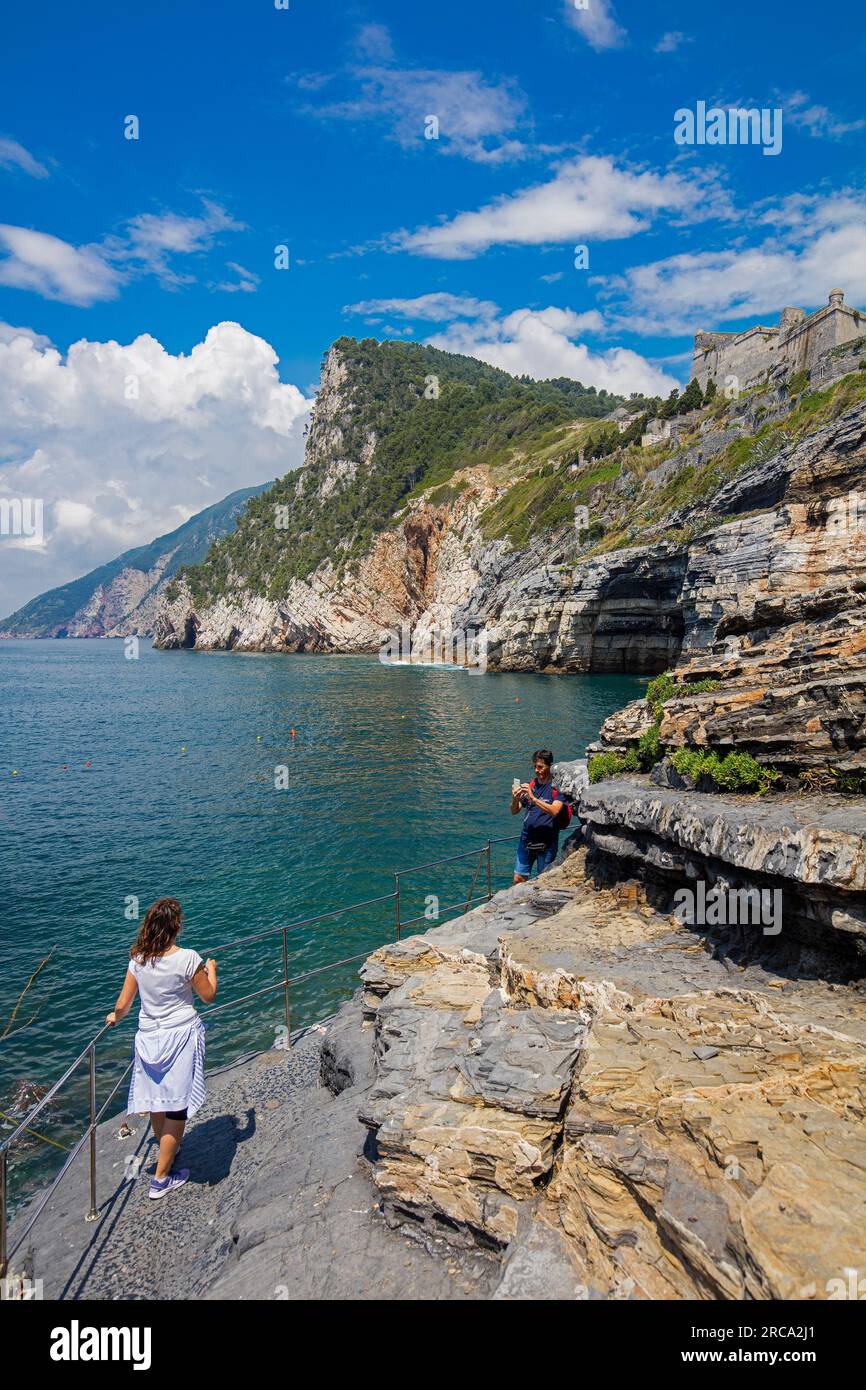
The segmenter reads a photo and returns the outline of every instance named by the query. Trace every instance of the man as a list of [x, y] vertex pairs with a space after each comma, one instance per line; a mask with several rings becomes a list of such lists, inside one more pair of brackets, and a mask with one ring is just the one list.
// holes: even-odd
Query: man
[[558, 849], [558, 829], [555, 822], [565, 803], [552, 783], [553, 752], [546, 749], [541, 749], [532, 754], [535, 776], [532, 782], [518, 785], [512, 790], [511, 813], [515, 815], [524, 808], [526, 812], [516, 858], [514, 884], [526, 882], [531, 874], [533, 865], [537, 863], [539, 875], [554, 863]]

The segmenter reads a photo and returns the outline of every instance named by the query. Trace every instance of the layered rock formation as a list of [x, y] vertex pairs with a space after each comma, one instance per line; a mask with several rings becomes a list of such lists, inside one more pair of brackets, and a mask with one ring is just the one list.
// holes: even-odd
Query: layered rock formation
[[372, 1021], [374, 1078], [358, 1109], [374, 1140], [366, 1150], [389, 1224], [429, 1244], [486, 1249], [503, 1264], [498, 1297], [777, 1298], [827, 1297], [845, 1267], [860, 1267], [864, 1258], [866, 1031], [863, 996], [855, 984], [829, 985], [763, 961], [759, 931], [750, 963], [715, 951], [676, 919], [653, 908], [635, 880], [598, 890], [586, 879], [583, 850], [538, 886], [517, 888], [452, 925], [377, 951], [364, 966], [364, 1009]]
[[[866, 771], [866, 412], [859, 404], [794, 448], [783, 451], [769, 468], [748, 473], [726, 488], [726, 507], [746, 510], [758, 500], [773, 507], [750, 519], [731, 523], [699, 538], [690, 546], [681, 597], [684, 626], [683, 649], [674, 673], [680, 683], [715, 680], [720, 688], [668, 700], [658, 734], [668, 748], [736, 748], [788, 772], [831, 767], [843, 773]], [[653, 723], [645, 701], [614, 714], [602, 729], [598, 748], [623, 750]]]

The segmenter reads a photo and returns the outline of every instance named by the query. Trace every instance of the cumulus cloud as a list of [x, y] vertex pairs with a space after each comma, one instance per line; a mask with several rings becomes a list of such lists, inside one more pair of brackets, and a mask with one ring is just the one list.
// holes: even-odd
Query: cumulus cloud
[[613, 240], [626, 238], [648, 229], [659, 214], [675, 215], [682, 221], [694, 221], [728, 214], [728, 198], [719, 184], [709, 185], [706, 174], [661, 173], [618, 167], [610, 157], [584, 156], [564, 162], [551, 180], [498, 198], [474, 212], [462, 212], [449, 221], [397, 233], [391, 240], [396, 247], [418, 254], [445, 259], [467, 259], [478, 255], [495, 245], [540, 245], [584, 240]]
[[222, 322], [187, 354], [172, 355], [151, 335], [142, 335], [127, 345], [82, 340], [72, 345], [65, 358], [38, 335], [4, 325], [0, 331], [0, 496], [43, 499], [45, 540], [41, 547], [13, 548], [8, 538], [0, 538], [0, 616], [4, 616], [41, 591], [77, 577], [128, 548], [148, 542], [234, 490], [281, 475], [302, 461], [304, 423], [312, 403], [295, 386], [280, 382], [274, 348], [236, 323]]
[[48, 169], [33, 156], [29, 151], [18, 142], [8, 137], [0, 136], [0, 167], [7, 169], [18, 169], [36, 178], [46, 178], [50, 175]]
[[568, 0], [564, 0], [565, 13], [568, 21], [596, 51], [621, 47], [627, 39], [627, 33], [618, 22], [611, 0]]
[[580, 335], [598, 333], [605, 328], [601, 316], [596, 310], [580, 313], [555, 306], [539, 310], [519, 309], [494, 321], [484, 320], [454, 324], [447, 330], [428, 339], [429, 345], [477, 358], [516, 375], [527, 374], [537, 380], [563, 376], [616, 393], [627, 395], [637, 391], [653, 394], [667, 394], [678, 382], [647, 359], [630, 350], [618, 346], [598, 353], [577, 339]]
[[[321, 93], [331, 80], [339, 76], [341, 100], [306, 104], [304, 113], [325, 120], [340, 120], [353, 123], [374, 122], [386, 128], [389, 137], [406, 149], [420, 145], [447, 154], [455, 154], [479, 163], [498, 164], [524, 157], [529, 151], [515, 133], [524, 116], [527, 101], [515, 82], [489, 79], [478, 71], [437, 69], [402, 65], [396, 61], [388, 29], [373, 23], [362, 28], [355, 42], [356, 61], [328, 78], [319, 73], [296, 75], [291, 79], [301, 91]], [[426, 120], [433, 115], [439, 123], [435, 139], [426, 133]]]
[[774, 320], [785, 304], [814, 308], [826, 302], [828, 289], [837, 284], [845, 289], [849, 304], [866, 305], [866, 229], [862, 199], [844, 194], [824, 199], [798, 195], [777, 206], [755, 209], [755, 225], [773, 227], [773, 233], [754, 246], [678, 255], [631, 268], [624, 275], [604, 281], [602, 292], [617, 303], [612, 322], [637, 333], [692, 333], [697, 329], [766, 314]]

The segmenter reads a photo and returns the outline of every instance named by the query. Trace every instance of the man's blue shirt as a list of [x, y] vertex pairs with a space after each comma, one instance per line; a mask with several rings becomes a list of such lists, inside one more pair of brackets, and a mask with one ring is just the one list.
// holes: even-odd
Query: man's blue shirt
[[[542, 810], [531, 803], [524, 819], [521, 835], [522, 842], [536, 841], [552, 844], [558, 840], [558, 831], [554, 825], [551, 814]], [[531, 785], [534, 793], [538, 799], [551, 803], [560, 797], [551, 781], [541, 784], [534, 781]]]

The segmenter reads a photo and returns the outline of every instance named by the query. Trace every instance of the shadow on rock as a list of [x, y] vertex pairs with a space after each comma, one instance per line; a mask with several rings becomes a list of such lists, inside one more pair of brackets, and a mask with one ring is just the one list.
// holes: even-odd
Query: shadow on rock
[[246, 1122], [242, 1125], [237, 1116], [226, 1114], [213, 1117], [188, 1132], [184, 1138], [182, 1152], [182, 1165], [190, 1169], [190, 1178], [193, 1183], [214, 1186], [221, 1182], [229, 1175], [238, 1146], [252, 1138], [256, 1131], [255, 1109], [250, 1107], [246, 1111]]

